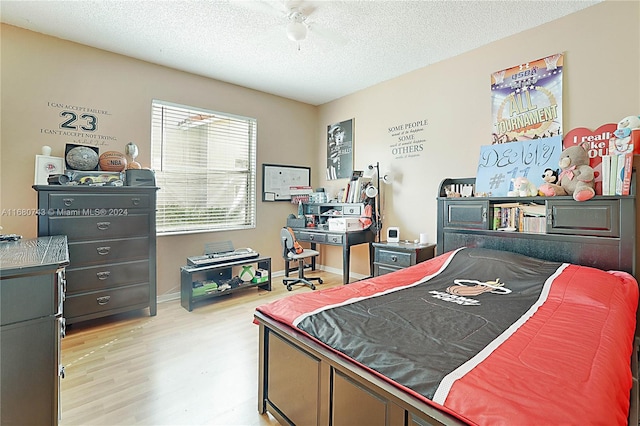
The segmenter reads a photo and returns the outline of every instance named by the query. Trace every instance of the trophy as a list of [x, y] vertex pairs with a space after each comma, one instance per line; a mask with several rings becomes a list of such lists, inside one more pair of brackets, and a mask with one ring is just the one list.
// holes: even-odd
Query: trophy
[[126, 145], [125, 149], [125, 153], [131, 160], [127, 162], [127, 169], [141, 169], [141, 164], [136, 161], [135, 160], [138, 155], [138, 147], [132, 142], [131, 142]]

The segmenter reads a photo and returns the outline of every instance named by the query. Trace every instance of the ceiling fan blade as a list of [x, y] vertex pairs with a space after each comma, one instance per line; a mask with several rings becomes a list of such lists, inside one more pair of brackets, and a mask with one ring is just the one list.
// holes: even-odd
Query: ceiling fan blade
[[269, 14], [280, 17], [285, 16], [289, 12], [283, 8], [283, 3], [279, 1], [259, 0], [234, 0], [230, 3], [239, 6], [245, 9], [259, 12]]
[[338, 31], [325, 27], [322, 25], [315, 22], [308, 22], [307, 26], [310, 32], [312, 32], [321, 37], [337, 45], [342, 46], [346, 45], [349, 41], [346, 37], [341, 35]]

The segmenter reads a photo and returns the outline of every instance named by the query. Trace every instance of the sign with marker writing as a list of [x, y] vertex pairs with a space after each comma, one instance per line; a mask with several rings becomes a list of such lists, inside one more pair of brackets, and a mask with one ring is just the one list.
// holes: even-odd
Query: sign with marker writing
[[546, 169], [557, 170], [562, 147], [562, 136], [555, 136], [550, 138], [534, 139], [527, 141], [488, 145], [481, 148], [476, 181], [476, 193], [485, 193], [489, 196], [507, 196], [509, 191], [513, 190], [513, 180], [517, 177], [525, 177], [538, 187], [544, 183], [542, 176]]

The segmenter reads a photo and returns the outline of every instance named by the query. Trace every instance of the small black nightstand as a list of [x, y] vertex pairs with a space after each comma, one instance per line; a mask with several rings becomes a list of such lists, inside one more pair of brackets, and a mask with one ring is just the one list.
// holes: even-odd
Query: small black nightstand
[[429, 259], [434, 258], [436, 244], [420, 244], [405, 242], [391, 243], [385, 242], [372, 243], [374, 250], [374, 276], [377, 276], [392, 272], [411, 266]]

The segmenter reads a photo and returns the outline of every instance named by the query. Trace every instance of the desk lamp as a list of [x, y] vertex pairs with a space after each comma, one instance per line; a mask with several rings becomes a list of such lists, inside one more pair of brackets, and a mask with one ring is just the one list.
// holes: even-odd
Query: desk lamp
[[[372, 229], [376, 234], [378, 243], [380, 240], [380, 232], [382, 228], [382, 217], [380, 213], [381, 200], [379, 200], [380, 192], [380, 182], [381, 178], [380, 173], [379, 162], [375, 162], [377, 163], [368, 165], [364, 172], [364, 176], [373, 179], [375, 175], [375, 186], [370, 186], [365, 192], [368, 197], [374, 200], [373, 217]], [[383, 182], [387, 183], [387, 173], [382, 178]]]

